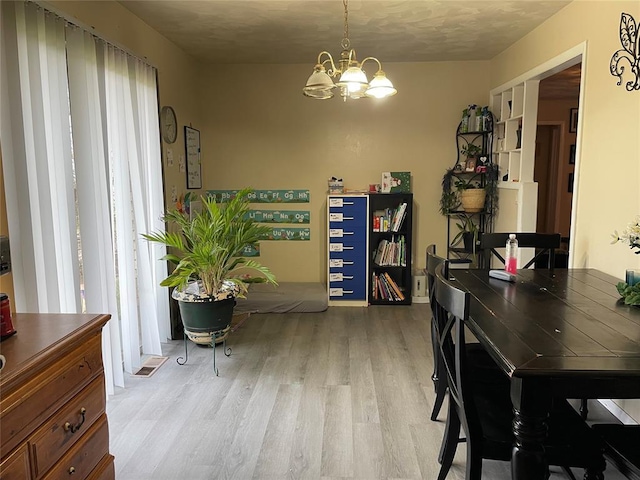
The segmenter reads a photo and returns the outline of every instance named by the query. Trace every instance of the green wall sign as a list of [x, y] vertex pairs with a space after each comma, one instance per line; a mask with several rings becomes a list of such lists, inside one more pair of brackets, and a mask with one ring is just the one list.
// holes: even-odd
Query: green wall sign
[[260, 255], [260, 245], [258, 244], [254, 244], [256, 245], [251, 245], [245, 246], [244, 251], [241, 256], [246, 257], [259, 257]]
[[247, 218], [250, 218], [259, 223], [272, 223], [295, 224], [310, 224], [310, 211], [284, 210], [277, 211], [275, 210], [250, 210], [247, 214]]
[[[252, 203], [310, 203], [310, 195], [309, 190], [255, 190], [247, 196]], [[239, 190], [207, 190], [207, 195], [215, 197], [216, 201], [220, 203], [228, 202], [232, 197], [236, 195]]]
[[299, 240], [306, 241], [310, 240], [310, 228], [294, 228], [273, 228], [271, 232], [267, 236], [263, 237], [263, 240]]

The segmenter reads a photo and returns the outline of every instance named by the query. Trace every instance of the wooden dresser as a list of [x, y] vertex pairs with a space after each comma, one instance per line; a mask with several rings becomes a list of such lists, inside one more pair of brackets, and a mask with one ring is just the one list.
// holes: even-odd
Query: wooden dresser
[[101, 335], [102, 328], [109, 319], [110, 315], [42, 314], [15, 314], [12, 321], [18, 333], [0, 344], [0, 351], [6, 358], [6, 365], [0, 374], [0, 479], [5, 480], [57, 480], [66, 478], [100, 480], [114, 479], [114, 457], [109, 454], [109, 433], [105, 409], [106, 399], [104, 371], [102, 362]]

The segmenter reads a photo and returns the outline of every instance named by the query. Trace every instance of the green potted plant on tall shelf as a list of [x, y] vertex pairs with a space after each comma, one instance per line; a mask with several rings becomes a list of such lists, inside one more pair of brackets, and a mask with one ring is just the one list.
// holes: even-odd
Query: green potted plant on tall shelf
[[482, 154], [482, 148], [479, 146], [472, 143], [468, 143], [462, 146], [461, 151], [462, 155], [466, 156], [465, 171], [473, 173], [477, 165], [479, 165], [479, 158]]
[[458, 178], [455, 182], [455, 186], [461, 206], [465, 212], [471, 213], [475, 213], [483, 211], [485, 205], [486, 193], [478, 180], [473, 177], [468, 179], [462, 178]]
[[[142, 235], [146, 240], [163, 244], [170, 248], [170, 252], [163, 259], [171, 262], [176, 266], [169, 276], [161, 282], [162, 286], [175, 287], [172, 297], [178, 301], [183, 325], [187, 337], [195, 343], [213, 346], [216, 339], [228, 332], [231, 322], [236, 298], [245, 296], [250, 282], [265, 282], [276, 284], [275, 277], [268, 268], [254, 260], [242, 256], [245, 247], [255, 245], [270, 232], [270, 227], [258, 224], [248, 216], [250, 187], [238, 192], [229, 202], [218, 204], [214, 197], [201, 197], [202, 209], [190, 215], [177, 209], [169, 210], [163, 218], [168, 225], [169, 231], [159, 231]], [[248, 275], [252, 271], [261, 275], [252, 279]]]

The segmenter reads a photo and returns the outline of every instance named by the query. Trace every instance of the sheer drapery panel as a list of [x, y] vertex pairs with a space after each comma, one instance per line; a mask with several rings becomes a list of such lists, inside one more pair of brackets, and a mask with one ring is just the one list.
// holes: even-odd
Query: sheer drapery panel
[[162, 228], [163, 196], [156, 77], [153, 67], [31, 3], [2, 2], [2, 67], [0, 88], [2, 100], [1, 142], [16, 294], [15, 305], [17, 311], [50, 312], [75, 312], [84, 311], [109, 313], [113, 316], [103, 333], [108, 392], [113, 392], [113, 385], [124, 385], [123, 371], [134, 372], [141, 363], [141, 346], [143, 354], [161, 354], [160, 341], [169, 337], [168, 292], [158, 284], [166, 275], [165, 248], [142, 240], [141, 234]]

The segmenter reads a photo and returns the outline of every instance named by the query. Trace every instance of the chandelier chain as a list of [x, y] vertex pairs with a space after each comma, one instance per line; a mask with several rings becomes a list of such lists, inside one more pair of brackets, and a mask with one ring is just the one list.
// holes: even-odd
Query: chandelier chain
[[343, 0], [344, 10], [344, 35], [343, 40], [345, 40], [348, 42], [349, 37], [348, 18], [348, 0]]

